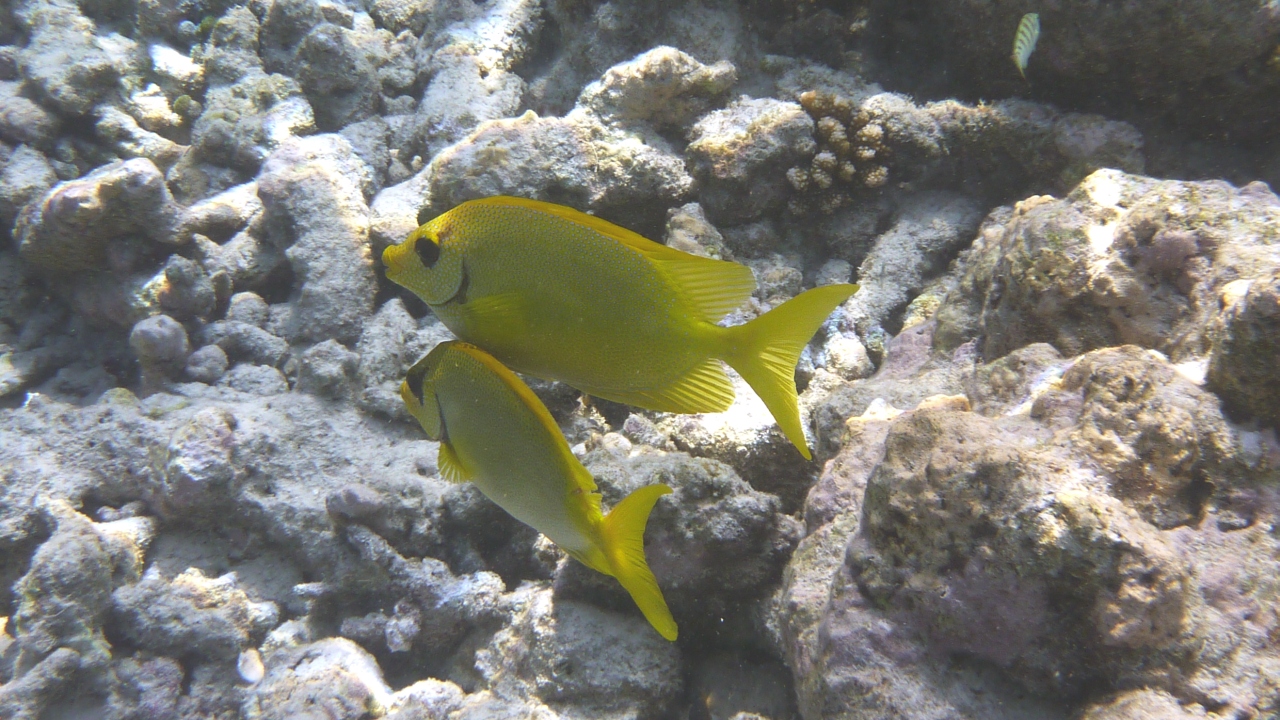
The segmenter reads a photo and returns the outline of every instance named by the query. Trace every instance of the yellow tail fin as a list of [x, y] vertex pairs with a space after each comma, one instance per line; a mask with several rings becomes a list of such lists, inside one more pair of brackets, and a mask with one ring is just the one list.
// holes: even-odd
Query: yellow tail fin
[[735, 369], [763, 400], [785, 435], [808, 460], [811, 456], [800, 420], [794, 374], [801, 352], [831, 312], [859, 288], [855, 284], [833, 284], [812, 289], [801, 294], [745, 325], [728, 328], [729, 347], [722, 359]]
[[605, 554], [612, 569], [611, 573], [626, 589], [651, 625], [667, 640], [674, 641], [677, 637], [677, 626], [666, 604], [655, 578], [646, 561], [644, 550], [644, 532], [650, 512], [659, 498], [673, 491], [666, 484], [653, 484], [635, 490], [614, 507], [603, 520], [601, 530]]

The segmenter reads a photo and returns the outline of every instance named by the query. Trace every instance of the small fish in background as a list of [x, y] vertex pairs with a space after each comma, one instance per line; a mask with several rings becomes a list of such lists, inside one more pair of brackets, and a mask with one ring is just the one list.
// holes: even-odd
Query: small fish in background
[[665, 484], [652, 484], [633, 491], [604, 516], [601, 510], [601, 497], [592, 476], [575, 457], [548, 410], [521, 379], [486, 352], [468, 343], [450, 341], [441, 343], [410, 369], [400, 389], [403, 401], [429, 437], [439, 441], [438, 466], [442, 477], [453, 482], [469, 481], [512, 516], [542, 533], [576, 560], [621, 582], [653, 627], [667, 640], [675, 641], [678, 629], [644, 555], [644, 533], [649, 515], [658, 498], [673, 491]]
[[807, 460], [811, 458], [800, 419], [794, 375], [801, 351], [830, 313], [857, 290], [857, 285], [835, 284], [808, 290], [747, 324], [724, 328], [716, 323], [748, 299], [756, 285], [752, 271], [744, 265], [696, 256], [656, 243], [626, 229], [568, 207], [525, 199], [499, 196], [466, 202], [422, 225], [402, 243], [383, 251], [388, 278], [419, 295], [458, 338], [483, 348], [512, 369], [549, 380], [560, 380], [591, 396], [653, 410], [678, 413], [723, 412], [730, 407], [735, 393], [720, 361], [732, 366], [763, 400], [784, 433]]
[[1040, 32], [1040, 21], [1037, 13], [1027, 13], [1022, 18], [1017, 29], [1013, 46], [1012, 59], [1024, 79], [1026, 78], [1025, 72], [1029, 58], [1035, 49]]

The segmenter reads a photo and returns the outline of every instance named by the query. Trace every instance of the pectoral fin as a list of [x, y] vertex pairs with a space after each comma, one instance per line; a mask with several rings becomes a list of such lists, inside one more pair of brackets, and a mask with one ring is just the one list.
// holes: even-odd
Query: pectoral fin
[[471, 475], [462, 464], [455, 451], [447, 440], [442, 440], [439, 445], [437, 465], [442, 478], [450, 482], [460, 483], [471, 480]]
[[468, 319], [468, 323], [485, 328], [487, 333], [504, 333], [511, 336], [517, 336], [525, 331], [527, 315], [522, 297], [514, 292], [469, 298], [458, 306]]

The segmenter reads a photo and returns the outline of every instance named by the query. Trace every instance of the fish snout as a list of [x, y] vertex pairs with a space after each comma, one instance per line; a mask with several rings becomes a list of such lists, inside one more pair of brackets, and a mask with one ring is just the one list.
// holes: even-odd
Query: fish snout
[[415, 240], [411, 237], [400, 244], [396, 245], [390, 245], [383, 250], [382, 257], [382, 261], [390, 273], [403, 269], [406, 256], [412, 253], [412, 248]]

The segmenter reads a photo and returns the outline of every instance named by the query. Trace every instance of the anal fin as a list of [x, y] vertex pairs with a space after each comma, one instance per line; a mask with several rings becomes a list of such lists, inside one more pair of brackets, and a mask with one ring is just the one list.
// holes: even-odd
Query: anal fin
[[691, 369], [675, 381], [663, 387], [643, 390], [616, 392], [596, 389], [593, 393], [599, 397], [652, 410], [684, 414], [722, 412], [730, 408], [735, 396], [733, 387], [720, 362], [713, 358], [709, 358]]

